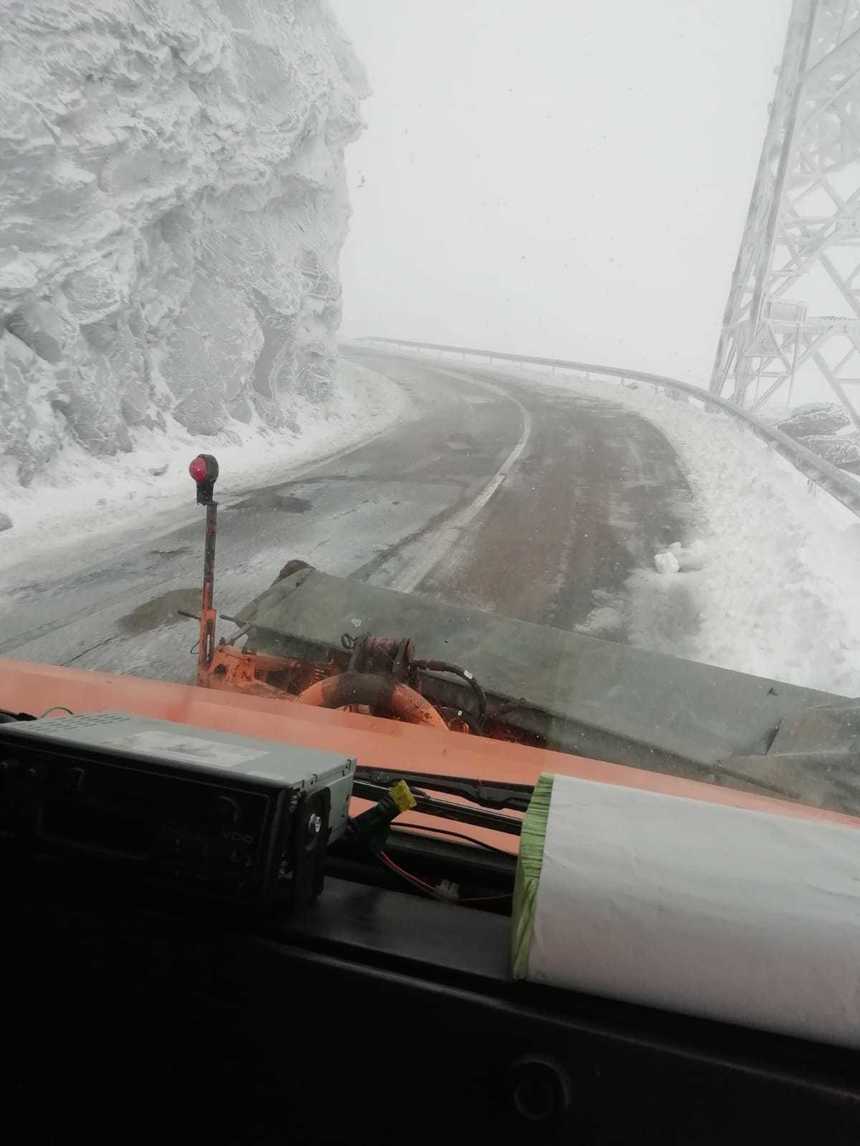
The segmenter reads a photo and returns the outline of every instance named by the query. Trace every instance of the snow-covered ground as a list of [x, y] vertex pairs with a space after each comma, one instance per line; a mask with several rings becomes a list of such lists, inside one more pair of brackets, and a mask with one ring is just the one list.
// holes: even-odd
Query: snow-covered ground
[[[699, 622], [686, 648], [675, 650], [713, 664], [848, 695], [860, 695], [860, 523], [847, 509], [813, 486], [781, 456], [725, 414], [705, 414], [699, 407], [676, 402], [663, 395], [624, 392], [624, 398], [663, 429], [679, 452], [702, 514], [689, 541], [703, 542], [703, 568], [670, 576], [643, 572], [637, 594], [643, 606], [649, 595], [660, 609], [672, 608], [673, 594], [686, 593]], [[649, 638], [647, 610], [643, 608], [641, 641]]]
[[136, 430], [134, 451], [97, 459], [73, 441], [63, 446], [50, 466], [40, 472], [28, 487], [0, 479], [0, 505], [6, 506], [16, 524], [0, 535], [0, 570], [30, 559], [43, 563], [51, 560], [52, 553], [71, 544], [78, 548], [97, 537], [143, 527], [184, 505], [194, 512], [194, 488], [186, 467], [198, 452], [215, 453], [220, 463], [219, 497], [250, 485], [287, 477], [292, 469], [367, 440], [407, 414], [407, 399], [402, 389], [383, 376], [351, 362], [340, 360], [332, 394], [320, 403], [296, 399], [292, 407], [295, 429], [274, 431], [259, 423], [222, 432], [210, 438], [192, 434], [173, 421], [165, 432]]

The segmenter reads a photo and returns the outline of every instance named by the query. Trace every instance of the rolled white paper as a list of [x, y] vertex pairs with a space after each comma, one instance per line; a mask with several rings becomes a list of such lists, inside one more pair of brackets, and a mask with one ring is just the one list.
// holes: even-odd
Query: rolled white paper
[[525, 973], [529, 979], [673, 1010], [841, 1044], [860, 1046], [860, 829], [560, 776], [555, 776]]

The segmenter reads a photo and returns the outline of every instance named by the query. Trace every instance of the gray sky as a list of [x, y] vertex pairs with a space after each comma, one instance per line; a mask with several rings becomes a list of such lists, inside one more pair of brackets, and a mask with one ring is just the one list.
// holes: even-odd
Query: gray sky
[[346, 335], [378, 334], [481, 346], [661, 371], [702, 383], [707, 381], [774, 88], [790, 0], [392, 0], [331, 0], [366, 69], [374, 94], [365, 104], [368, 131], [347, 153], [354, 218], [342, 261]]

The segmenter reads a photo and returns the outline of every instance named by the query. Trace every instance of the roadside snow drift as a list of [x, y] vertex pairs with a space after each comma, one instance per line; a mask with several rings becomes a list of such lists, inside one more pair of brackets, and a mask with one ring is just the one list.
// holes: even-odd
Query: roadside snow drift
[[109, 455], [134, 448], [136, 432], [177, 429], [209, 435], [231, 428], [294, 429], [292, 401], [322, 402], [331, 392], [341, 302], [337, 262], [348, 219], [343, 148], [359, 131], [364, 75], [321, 0], [7, 0], [0, 32], [0, 331], [0, 481], [27, 484], [69, 441], [95, 455]]
[[[699, 559], [673, 578], [644, 570], [631, 587], [635, 643], [724, 667], [847, 695], [860, 696], [860, 523], [850, 512], [812, 485], [783, 458], [730, 417], [675, 400], [644, 386], [635, 391], [603, 386], [604, 395], [632, 407], [660, 428], [676, 449], [689, 478], [700, 513], [688, 538], [680, 539], [697, 551]], [[687, 619], [682, 634], [671, 617]]]

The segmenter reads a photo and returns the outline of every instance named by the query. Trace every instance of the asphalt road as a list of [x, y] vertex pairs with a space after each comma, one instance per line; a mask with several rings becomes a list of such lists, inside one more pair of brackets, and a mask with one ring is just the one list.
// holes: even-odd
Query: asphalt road
[[[221, 504], [215, 603], [228, 615], [269, 585], [284, 562], [297, 556], [329, 572], [567, 628], [577, 627], [611, 639], [628, 640], [631, 620], [628, 581], [638, 570], [650, 568], [657, 548], [686, 537], [691, 495], [669, 444], [652, 425], [622, 407], [545, 385], [517, 382], [489, 371], [368, 352], [360, 360], [406, 387], [413, 417], [363, 445], [312, 465], [282, 482], [244, 490]], [[190, 510], [167, 518], [157, 530], [90, 551], [75, 547], [45, 570], [5, 578], [0, 616], [0, 655], [172, 679], [188, 679], [193, 671], [194, 623], [176, 617], [176, 608], [197, 609], [202, 558], [202, 516]]]

